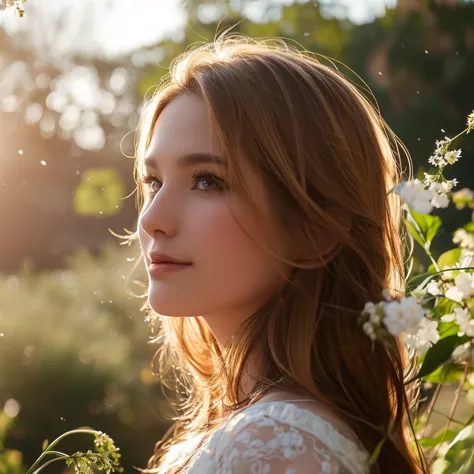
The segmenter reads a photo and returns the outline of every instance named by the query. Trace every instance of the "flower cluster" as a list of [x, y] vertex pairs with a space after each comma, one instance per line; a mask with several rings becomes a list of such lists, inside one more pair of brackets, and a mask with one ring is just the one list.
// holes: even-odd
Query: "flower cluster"
[[433, 207], [433, 201], [436, 197], [435, 191], [431, 189], [425, 189], [425, 185], [420, 180], [416, 179], [411, 181], [403, 181], [396, 186], [394, 190], [410, 207], [417, 212], [424, 214], [430, 213]]
[[[55, 440], [49, 444], [46, 439], [43, 445], [43, 453], [29, 469], [25, 474], [34, 474], [50, 464], [58, 462], [63, 462], [68, 466], [73, 466], [75, 474], [93, 474], [96, 470], [103, 471], [107, 474], [117, 472], [122, 473], [124, 470], [120, 463], [120, 459], [119, 448], [115, 446], [113, 439], [103, 432], [81, 427], [80, 429], [69, 431], [61, 435]], [[94, 443], [96, 448], [96, 452], [89, 450], [85, 453], [80, 451], [70, 455], [56, 451], [51, 449], [63, 439], [71, 435], [82, 433], [94, 435]], [[47, 455], [52, 453], [56, 454], [56, 458], [50, 460], [38, 467]]]
[[465, 133], [468, 133], [473, 130], [474, 130], [474, 111], [468, 116], [467, 121], [467, 132]]
[[372, 302], [367, 302], [361, 314], [364, 319], [362, 327], [365, 333], [373, 340], [383, 336], [383, 331], [385, 330], [395, 337], [401, 337], [408, 348], [415, 349], [419, 355], [424, 355], [431, 345], [439, 340], [438, 325], [437, 321], [431, 320], [426, 317], [426, 312], [414, 297], [410, 296], [395, 300], [382, 301], [375, 304]]
[[454, 164], [460, 158], [461, 154], [461, 150], [449, 150], [449, 147], [452, 141], [449, 137], [445, 137], [445, 140], [436, 140], [436, 146], [434, 154], [427, 161], [435, 167], [442, 168], [449, 164]]
[[[384, 290], [384, 300], [377, 303], [367, 302], [361, 313], [360, 321], [364, 332], [374, 341], [379, 340], [383, 341], [386, 334], [401, 338], [408, 348], [414, 349], [419, 356], [423, 356], [430, 348], [440, 340], [438, 324], [454, 324], [458, 326], [457, 337], [474, 338], [474, 320], [471, 316], [472, 304], [474, 297], [474, 278], [470, 267], [474, 254], [474, 222], [454, 231], [453, 240], [459, 246], [456, 255], [461, 258], [457, 261], [451, 255], [447, 266], [446, 258], [435, 261], [430, 250], [430, 243], [441, 222], [440, 217], [426, 216], [435, 208], [447, 208], [451, 197], [458, 209], [468, 206], [474, 210], [474, 192], [467, 188], [452, 194], [452, 190], [459, 182], [455, 179], [447, 180], [443, 174], [444, 168], [457, 162], [461, 156], [461, 150], [451, 148], [452, 143], [461, 135], [474, 130], [474, 111], [468, 116], [466, 129], [453, 138], [446, 137], [437, 141], [434, 153], [428, 160], [436, 169], [434, 174], [424, 173], [424, 181], [417, 179], [401, 182], [392, 189], [403, 199], [410, 233], [423, 247], [433, 264], [425, 275], [430, 275], [422, 285], [414, 291], [408, 292], [403, 298], [395, 300]], [[474, 355], [474, 342], [459, 339], [453, 347], [452, 360], [465, 360]], [[436, 278], [432, 278], [435, 273], [440, 275]], [[436, 308], [441, 300], [442, 307]]]

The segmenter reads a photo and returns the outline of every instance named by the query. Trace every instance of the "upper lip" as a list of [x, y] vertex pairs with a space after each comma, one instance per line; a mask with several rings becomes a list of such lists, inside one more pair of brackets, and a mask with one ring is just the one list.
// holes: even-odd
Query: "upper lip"
[[187, 262], [181, 261], [175, 258], [163, 253], [154, 252], [150, 252], [149, 256], [151, 263], [167, 263], [186, 264], [190, 264], [190, 262]]

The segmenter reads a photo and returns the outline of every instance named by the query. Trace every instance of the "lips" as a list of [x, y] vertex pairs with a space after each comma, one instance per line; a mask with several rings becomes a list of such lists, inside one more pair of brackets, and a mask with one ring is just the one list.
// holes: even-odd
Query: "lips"
[[160, 264], [169, 263], [185, 265], [189, 265], [192, 263], [181, 260], [180, 260], [167, 254], [155, 252], [150, 252], [149, 257], [151, 264]]

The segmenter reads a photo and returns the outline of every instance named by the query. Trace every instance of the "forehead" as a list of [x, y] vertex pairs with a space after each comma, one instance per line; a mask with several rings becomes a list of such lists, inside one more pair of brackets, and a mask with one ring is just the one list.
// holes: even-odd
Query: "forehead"
[[186, 93], [173, 99], [161, 112], [155, 124], [149, 146], [147, 150], [147, 155], [159, 156], [164, 158], [182, 156], [191, 152], [209, 152], [219, 155], [221, 151], [215, 128], [212, 123], [209, 109], [203, 99], [196, 94]]

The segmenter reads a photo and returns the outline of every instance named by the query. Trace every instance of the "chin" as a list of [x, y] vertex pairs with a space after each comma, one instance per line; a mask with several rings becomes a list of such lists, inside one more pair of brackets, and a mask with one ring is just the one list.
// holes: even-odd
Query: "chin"
[[149, 304], [153, 311], [158, 314], [162, 316], [169, 317], [188, 317], [192, 315], [191, 309], [180, 305], [176, 301], [172, 302], [159, 301], [150, 294], [149, 300]]

